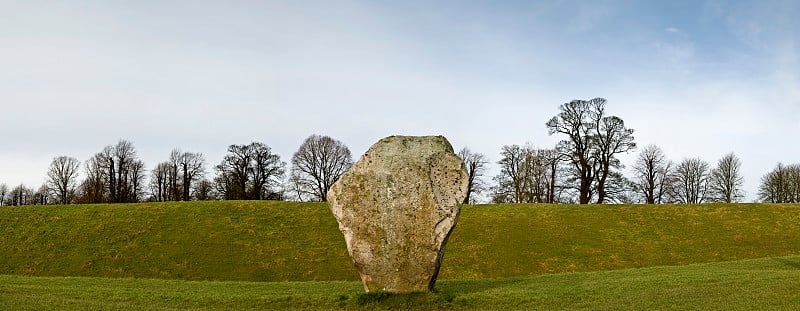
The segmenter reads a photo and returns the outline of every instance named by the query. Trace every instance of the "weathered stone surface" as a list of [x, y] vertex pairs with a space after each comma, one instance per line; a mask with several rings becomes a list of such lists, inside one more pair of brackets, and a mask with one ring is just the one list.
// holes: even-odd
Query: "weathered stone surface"
[[367, 292], [383, 291], [396, 293], [428, 291], [433, 289], [443, 257], [446, 242], [459, 216], [461, 203], [466, 196], [468, 177], [462, 160], [455, 155], [449, 142], [443, 136], [391, 136], [383, 139], [374, 144], [358, 162], [334, 184], [327, 196], [333, 213], [345, 238], [349, 253], [360, 274]]

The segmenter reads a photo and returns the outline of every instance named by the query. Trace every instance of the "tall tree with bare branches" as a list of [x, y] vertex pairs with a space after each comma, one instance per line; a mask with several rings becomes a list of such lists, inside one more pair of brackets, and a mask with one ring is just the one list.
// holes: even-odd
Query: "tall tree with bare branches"
[[253, 164], [250, 171], [251, 175], [252, 185], [251, 197], [256, 200], [269, 199], [276, 194], [270, 188], [281, 184], [285, 171], [286, 163], [280, 160], [280, 156], [271, 152], [271, 148], [262, 143], [253, 143], [249, 146], [252, 153]]
[[669, 179], [674, 164], [668, 160], [661, 149], [655, 145], [647, 145], [639, 154], [633, 167], [634, 175], [633, 181], [636, 185], [636, 188], [643, 197], [646, 204], [661, 204], [667, 196], [667, 192], [669, 188]]
[[84, 203], [98, 203], [102, 202], [123, 203], [138, 202], [143, 194], [142, 191], [145, 173], [144, 164], [138, 157], [137, 153], [132, 143], [126, 140], [120, 140], [117, 144], [107, 146], [87, 162], [87, 178], [81, 186], [82, 195], [80, 201]]
[[170, 162], [161, 162], [151, 172], [151, 176], [149, 180], [150, 189], [153, 199], [158, 202], [171, 201], [172, 200], [169, 184], [170, 176], [172, 176], [172, 166]]
[[492, 201], [496, 203], [522, 203], [526, 201], [525, 188], [525, 160], [527, 151], [523, 147], [516, 145], [506, 145], [502, 147], [501, 158], [498, 162], [500, 166], [500, 173], [494, 177], [495, 183], [494, 192]]
[[560, 106], [561, 112], [546, 123], [550, 135], [558, 133], [566, 135], [567, 139], [559, 142], [557, 148], [571, 164], [574, 178], [578, 181], [577, 189], [579, 193], [579, 204], [588, 204], [593, 196], [593, 186], [596, 176], [596, 159], [595, 154], [593, 126], [591, 120], [595, 119], [593, 107], [606, 100], [599, 99], [590, 101], [574, 100]]
[[79, 203], [103, 203], [108, 202], [108, 198], [107, 193], [108, 191], [106, 174], [108, 173], [104, 168], [103, 163], [105, 162], [103, 154], [98, 153], [85, 162], [85, 177], [78, 188], [78, 196], [76, 201]]
[[196, 181], [201, 180], [205, 172], [205, 157], [200, 153], [183, 152], [179, 162], [181, 173], [183, 192], [182, 200], [190, 200], [191, 198], [190, 190], [194, 189], [192, 186]]
[[229, 145], [227, 154], [220, 164], [216, 166], [217, 176], [214, 180], [215, 186], [222, 197], [228, 200], [257, 200], [281, 197], [272, 191], [272, 187], [281, 184], [285, 171], [285, 162], [281, 161], [279, 155], [271, 153], [271, 148], [261, 142], [254, 142], [248, 145]]
[[53, 192], [50, 188], [47, 182], [44, 182], [38, 189], [34, 194], [34, 198], [33, 203], [35, 205], [44, 205], [51, 204], [53, 200], [52, 199]]
[[296, 184], [297, 189], [311, 196], [313, 200], [320, 201], [327, 201], [327, 193], [331, 186], [353, 165], [353, 161], [351, 153], [345, 144], [328, 136], [316, 135], [312, 135], [306, 138], [292, 158], [292, 166], [291, 173], [292, 179]]
[[203, 178], [194, 183], [193, 189], [193, 195], [194, 199], [201, 201], [208, 200], [212, 200], [216, 199], [216, 195], [214, 191], [213, 182], [205, 178]]
[[707, 200], [708, 190], [709, 168], [708, 163], [699, 158], [687, 158], [680, 162], [675, 169], [672, 180], [673, 184], [672, 188], [674, 192], [674, 198], [678, 203], [693, 204], [698, 204], [703, 203]]
[[507, 145], [502, 147], [501, 160], [497, 162], [500, 166], [500, 173], [493, 178], [496, 184], [493, 188], [492, 201], [496, 203], [554, 203], [556, 196], [556, 173], [558, 169], [558, 162], [557, 151], [550, 149], [537, 149], [529, 145], [522, 146], [516, 145]]
[[60, 204], [70, 204], [74, 195], [77, 181], [78, 171], [81, 163], [76, 158], [64, 156], [60, 156], [53, 159], [47, 173], [48, 179], [47, 184], [59, 201]]
[[596, 153], [597, 161], [597, 182], [598, 204], [605, 203], [609, 196], [609, 192], [606, 187], [608, 181], [613, 172], [612, 170], [622, 168], [622, 165], [616, 155], [626, 153], [635, 150], [636, 146], [633, 135], [634, 130], [627, 128], [621, 118], [614, 116], [604, 116], [604, 105], [600, 104], [597, 108], [597, 113], [595, 122], [596, 132], [595, 140], [597, 147]]
[[473, 152], [465, 146], [457, 154], [465, 163], [468, 174], [468, 187], [467, 194], [464, 200], [463, 204], [470, 204], [475, 203], [476, 196], [485, 190], [486, 185], [482, 178], [486, 171], [488, 162], [488, 158], [484, 154]]
[[248, 194], [248, 188], [249, 172], [252, 160], [252, 156], [249, 145], [230, 145], [228, 148], [228, 154], [225, 156], [220, 164], [216, 166], [217, 174], [215, 181], [215, 185], [225, 200], [237, 200], [249, 199]]
[[779, 162], [774, 169], [762, 177], [758, 195], [761, 201], [771, 203], [800, 203], [800, 164], [792, 164], [786, 165]]
[[738, 202], [744, 197], [743, 188], [744, 180], [741, 174], [741, 160], [732, 152], [722, 157], [718, 162], [716, 167], [712, 170], [709, 179], [709, 184], [710, 198], [715, 201], [719, 202], [728, 203]]
[[177, 148], [171, 151], [168, 161], [166, 163], [170, 166], [162, 171], [165, 171], [167, 187], [169, 190], [169, 200], [181, 200], [186, 201], [192, 199], [191, 191], [194, 189], [192, 186], [194, 182], [201, 179], [205, 173], [205, 157], [200, 153], [184, 152]]
[[557, 148], [563, 156], [571, 164], [573, 177], [576, 181], [580, 204], [588, 204], [596, 194], [596, 203], [601, 204], [605, 202], [608, 196], [606, 184], [613, 171], [622, 167], [616, 155], [634, 150], [636, 146], [633, 135], [633, 130], [626, 127], [622, 119], [618, 117], [606, 115], [605, 110], [606, 100], [602, 98], [596, 98], [589, 100], [575, 100], [561, 105], [559, 114], [555, 116], [546, 123], [549, 134], [564, 134], [568, 138], [558, 143]]

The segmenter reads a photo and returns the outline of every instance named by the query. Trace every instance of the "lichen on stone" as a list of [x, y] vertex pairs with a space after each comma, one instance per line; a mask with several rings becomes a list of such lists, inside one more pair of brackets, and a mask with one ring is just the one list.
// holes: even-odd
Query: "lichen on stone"
[[349, 253], [361, 276], [366, 292], [382, 291], [402, 293], [432, 290], [436, 280], [447, 240], [458, 219], [461, 203], [466, 195], [468, 179], [463, 161], [455, 155], [449, 142], [443, 136], [392, 136], [383, 139], [374, 144], [351, 169], [336, 182], [328, 193], [331, 209], [345, 238]]

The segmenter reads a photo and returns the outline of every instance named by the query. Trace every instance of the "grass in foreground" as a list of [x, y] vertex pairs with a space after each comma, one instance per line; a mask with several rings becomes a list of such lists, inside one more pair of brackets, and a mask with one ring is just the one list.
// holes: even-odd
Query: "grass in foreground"
[[264, 309], [449, 309], [456, 310], [487, 309], [578, 309], [635, 310], [669, 309], [674, 310], [800, 310], [800, 256], [794, 256], [672, 267], [658, 267], [612, 271], [576, 273], [482, 280], [443, 280], [437, 283], [437, 292], [432, 294], [394, 295], [365, 295], [359, 282], [278, 282], [274, 283], [177, 281], [173, 280], [36, 277], [0, 275], [0, 310], [169, 310], [192, 309], [215, 310]]

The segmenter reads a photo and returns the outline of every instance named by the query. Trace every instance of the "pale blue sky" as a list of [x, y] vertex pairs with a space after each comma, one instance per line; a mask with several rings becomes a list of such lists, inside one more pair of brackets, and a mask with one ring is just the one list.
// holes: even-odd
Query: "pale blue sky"
[[[635, 132], [638, 145], [657, 144], [676, 162], [685, 157], [700, 157], [712, 164], [731, 150], [742, 159], [748, 199], [754, 199], [760, 177], [778, 162], [800, 163], [800, 149], [794, 136], [800, 131], [800, 37], [800, 1], [16, 1], [0, 0], [0, 149], [0, 183], [40, 186], [51, 158], [61, 155], [73, 156], [82, 161], [121, 138], [132, 140], [149, 169], [166, 158], [173, 147], [206, 154], [210, 168], [221, 160], [227, 145], [262, 141], [287, 161], [305, 137], [313, 133], [331, 135], [347, 144], [358, 157], [376, 140], [394, 134], [442, 134], [458, 149], [466, 145], [497, 162], [501, 145], [529, 143], [541, 147], [551, 147], [560, 137], [548, 137], [544, 123], [558, 112], [558, 105], [573, 99], [608, 98], [608, 111], [624, 119]], [[635, 153], [622, 158], [630, 166]]]

